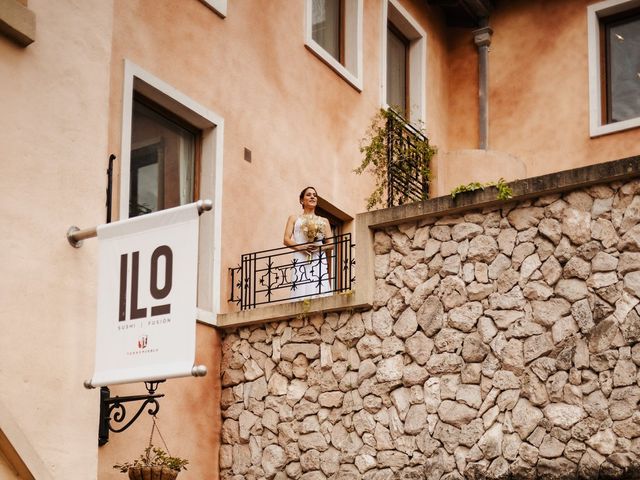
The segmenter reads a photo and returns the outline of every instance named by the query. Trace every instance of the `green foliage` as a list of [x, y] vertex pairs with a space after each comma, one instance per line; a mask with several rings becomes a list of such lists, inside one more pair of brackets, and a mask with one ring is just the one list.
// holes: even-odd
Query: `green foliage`
[[513, 198], [513, 192], [504, 179], [502, 177], [497, 181], [484, 183], [474, 182], [464, 185], [456, 186], [450, 193], [453, 200], [459, 193], [470, 192], [479, 190], [483, 190], [488, 187], [495, 187], [498, 192], [496, 198], [500, 200], [507, 200]]
[[[389, 152], [392, 158], [410, 158], [418, 161], [418, 168], [421, 176], [426, 179], [430, 178], [430, 161], [436, 152], [435, 148], [430, 146], [426, 136], [422, 138], [416, 136], [413, 142], [409, 143], [388, 141], [393, 138], [394, 132], [389, 132], [388, 125], [392, 125], [397, 136], [409, 125], [402, 118], [391, 110], [380, 109], [373, 119], [365, 136], [361, 141], [360, 151], [364, 157], [359, 167], [354, 170], [357, 175], [369, 171], [374, 175], [376, 183], [375, 189], [367, 199], [367, 210], [371, 210], [375, 205], [385, 206], [384, 195], [388, 190], [388, 164]], [[403, 173], [408, 173], [411, 166], [408, 162], [397, 162], [393, 167]], [[400, 192], [398, 200], [401, 204], [408, 199], [404, 193]]]
[[139, 458], [131, 462], [120, 463], [113, 465], [113, 469], [118, 469], [120, 472], [125, 473], [131, 468], [138, 467], [161, 467], [165, 466], [178, 472], [182, 470], [187, 470], [186, 466], [190, 461], [181, 458], [171, 456], [166, 452], [163, 449], [149, 445], [144, 452]]

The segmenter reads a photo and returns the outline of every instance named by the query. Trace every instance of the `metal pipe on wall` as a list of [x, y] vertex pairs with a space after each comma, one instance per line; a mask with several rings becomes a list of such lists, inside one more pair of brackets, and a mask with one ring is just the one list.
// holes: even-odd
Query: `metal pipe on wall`
[[489, 64], [488, 55], [493, 31], [488, 24], [488, 16], [480, 20], [480, 28], [473, 31], [474, 37], [474, 42], [478, 49], [478, 66], [479, 80], [478, 84], [479, 94], [479, 148], [486, 150], [489, 148], [488, 142], [489, 128], [489, 111], [488, 86]]

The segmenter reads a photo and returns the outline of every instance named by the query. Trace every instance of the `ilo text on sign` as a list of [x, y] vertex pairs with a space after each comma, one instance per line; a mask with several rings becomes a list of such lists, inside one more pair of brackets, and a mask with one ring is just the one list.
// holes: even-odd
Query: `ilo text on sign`
[[199, 215], [196, 204], [190, 204], [98, 227], [99, 251], [98, 312], [95, 372], [91, 382], [95, 386], [153, 380], [190, 375], [195, 357], [195, 325], [196, 313]]
[[[155, 249], [151, 255], [150, 262], [149, 291], [155, 300], [164, 300], [170, 294], [173, 278], [173, 253], [169, 245], [161, 245]], [[140, 251], [131, 252], [132, 261], [131, 265], [130, 294], [130, 319], [138, 319], [147, 317], [148, 308], [140, 307], [138, 299], [140, 264]], [[127, 287], [129, 283], [128, 278], [128, 260], [129, 254], [124, 253], [120, 256], [119, 315], [119, 321], [127, 320]], [[170, 313], [171, 309], [170, 303], [150, 306], [150, 315], [155, 316]], [[159, 263], [164, 257], [164, 282], [162, 288], [158, 286]]]

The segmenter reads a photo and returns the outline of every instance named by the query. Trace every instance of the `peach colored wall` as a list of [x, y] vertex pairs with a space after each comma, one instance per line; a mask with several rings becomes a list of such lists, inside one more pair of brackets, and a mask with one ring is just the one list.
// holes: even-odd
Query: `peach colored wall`
[[[181, 378], [169, 380], [160, 386], [158, 392], [167, 395], [159, 400], [158, 426], [171, 454], [190, 460], [188, 470], [180, 474], [179, 478], [185, 480], [218, 479], [218, 452], [220, 440], [220, 363], [221, 351], [219, 333], [207, 326], [198, 325], [196, 363], [206, 365], [209, 373], [203, 378]], [[148, 443], [152, 425], [151, 418], [144, 413], [127, 431], [120, 433], [111, 433], [109, 442], [99, 449], [99, 480], [121, 480], [125, 477], [111, 466], [116, 463], [137, 458]], [[146, 393], [142, 384], [111, 386], [111, 396], [136, 395]], [[153, 444], [164, 448], [162, 440], [156, 431]]]
[[[228, 267], [237, 265], [242, 253], [281, 246], [286, 217], [299, 209], [297, 194], [304, 186], [314, 185], [325, 199], [352, 216], [363, 210], [372, 182], [369, 176], [358, 177], [351, 172], [360, 162], [359, 143], [380, 103], [381, 3], [364, 1], [363, 92], [358, 92], [304, 46], [304, 3], [282, 0], [230, 1], [226, 19], [222, 19], [199, 2], [166, 2], [161, 9], [151, 0], [115, 1], [111, 73], [109, 149], [120, 157], [123, 63], [126, 58], [225, 119], [222, 235], [222, 310], [227, 308]], [[219, 379], [212, 370], [205, 379], [188, 379], [168, 382], [160, 416], [165, 434], [174, 453], [189, 457], [194, 466], [183, 475], [187, 478], [216, 478], [220, 421], [215, 393], [219, 391]], [[428, 40], [427, 68], [438, 80], [439, 89], [426, 88], [428, 124], [436, 136], [446, 133], [437, 118], [444, 113], [447, 98], [439, 91], [446, 88], [443, 58], [446, 54], [441, 14], [421, 1], [404, 2], [407, 8], [430, 32]], [[122, 434], [114, 436], [100, 452], [100, 478], [115, 478], [111, 465], [145, 443], [150, 427], [146, 420]], [[199, 326], [199, 355], [218, 355], [219, 336], [210, 327]], [[181, 391], [200, 398], [199, 408], [187, 408]], [[185, 424], [201, 425], [207, 436], [185, 428]], [[252, 164], [243, 160], [244, 147], [252, 150]], [[131, 387], [119, 387], [113, 392], [133, 392]], [[174, 446], [178, 442], [184, 453]]]
[[36, 14], [37, 40], [27, 48], [21, 48], [0, 35], [0, 91], [2, 95], [0, 114], [0, 216], [3, 226], [0, 241], [0, 332], [0, 403], [25, 436], [54, 479], [95, 479], [97, 468], [97, 437], [98, 392], [84, 390], [83, 381], [91, 376], [94, 354], [97, 262], [95, 241], [89, 241], [80, 249], [71, 248], [64, 236], [71, 224], [88, 227], [104, 221], [107, 147], [108, 99], [112, 3], [107, 0], [70, 1], [31, 0], [28, 7]]
[[[587, 49], [587, 6], [595, 1], [579, 0], [543, 0], [535, 2], [516, 0], [497, 2], [497, 7], [490, 20], [490, 24], [494, 31], [489, 56], [489, 148], [514, 155], [525, 163], [528, 177], [617, 159], [637, 154], [640, 132], [638, 128], [591, 139], [589, 133], [589, 113]], [[449, 151], [477, 148], [477, 54], [470, 31], [452, 31], [450, 38], [450, 80], [449, 141], [447, 147]], [[447, 179], [448, 184], [458, 184], [453, 176]]]
[[[221, 116], [225, 119], [222, 236], [222, 308], [226, 310], [229, 281], [227, 269], [238, 264], [242, 253], [281, 246], [286, 217], [299, 210], [297, 195], [304, 186], [314, 185], [325, 199], [352, 216], [364, 209], [365, 199], [373, 186], [370, 175], [358, 177], [351, 171], [360, 163], [359, 143], [380, 103], [381, 8], [378, 2], [364, 1], [364, 89], [360, 93], [304, 47], [304, 2], [261, 0], [249, 2], [230, 2], [226, 18], [222, 19], [199, 2], [168, 2], [161, 8], [152, 8], [149, 0], [116, 2], [111, 78], [110, 151], [120, 155], [123, 60], [128, 59]], [[443, 61], [446, 49], [437, 32], [428, 38], [428, 69], [445, 89]], [[445, 133], [439, 118], [445, 109], [446, 96], [427, 87], [428, 125], [436, 137]], [[438, 11], [415, 0], [406, 4], [410, 12], [425, 25], [427, 31], [442, 30], [441, 17]], [[243, 161], [244, 147], [252, 151], [253, 163]]]
[[[227, 268], [237, 264], [242, 253], [280, 246], [286, 216], [298, 211], [297, 194], [303, 186], [313, 184], [324, 198], [352, 216], [363, 209], [373, 182], [369, 176], [357, 177], [351, 172], [360, 162], [359, 142], [380, 103], [381, 3], [364, 0], [363, 91], [359, 92], [304, 47], [304, 2], [287, 0], [231, 0], [224, 20], [197, 0], [29, 1], [37, 17], [37, 41], [24, 50], [0, 36], [0, 91], [5, 92], [0, 113], [3, 160], [0, 164], [0, 213], [12, 232], [1, 239], [5, 272], [1, 281], [0, 322], [5, 333], [0, 338], [0, 384], [21, 387], [0, 390], [0, 396], [57, 478], [92, 478], [96, 468], [97, 391], [87, 392], [81, 386], [93, 363], [96, 243], [88, 240], [81, 250], [70, 249], [63, 236], [69, 225], [92, 226], [104, 221], [105, 162], [109, 153], [120, 155], [124, 59], [130, 60], [225, 119], [222, 224], [222, 305], [226, 309]], [[591, 139], [588, 130], [588, 83], [586, 17], [587, 0], [499, 1], [490, 22], [495, 31], [490, 56], [490, 149], [518, 158], [528, 176], [636, 155], [640, 128]], [[440, 10], [421, 0], [401, 0], [427, 32], [426, 130], [443, 157], [459, 159], [461, 167], [437, 170], [432, 195], [446, 194], [448, 186], [481, 167], [465, 168], [466, 152], [477, 147], [477, 55], [470, 29], [446, 28]], [[210, 326], [198, 326], [198, 357], [211, 368], [208, 378], [172, 380], [166, 384], [160, 425], [175, 454], [189, 456], [194, 464], [185, 479], [217, 475], [219, 336]], [[100, 475], [113, 475], [110, 465], [147, 437], [148, 419], [112, 440], [100, 453]], [[245, 146], [254, 152], [252, 164], [242, 160]], [[114, 392], [139, 391], [133, 387], [117, 387]], [[65, 438], [65, 451], [58, 450], [60, 436]]]

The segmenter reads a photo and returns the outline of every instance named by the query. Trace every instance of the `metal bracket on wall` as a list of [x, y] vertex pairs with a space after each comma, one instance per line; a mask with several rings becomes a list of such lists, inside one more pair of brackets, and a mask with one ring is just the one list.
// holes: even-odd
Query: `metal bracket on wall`
[[[109, 432], [119, 433], [124, 431], [136, 421], [146, 407], [149, 406], [147, 413], [153, 416], [159, 412], [160, 406], [157, 400], [165, 395], [155, 393], [160, 383], [166, 380], [158, 380], [160, 381], [144, 382], [149, 395], [139, 395], [119, 397], [110, 397], [110, 389], [107, 387], [101, 387], [100, 392], [100, 404], [99, 435], [98, 442], [100, 447], [109, 441]], [[127, 420], [127, 413], [125, 404], [131, 402], [139, 402], [143, 402], [140, 406], [135, 414]]]

